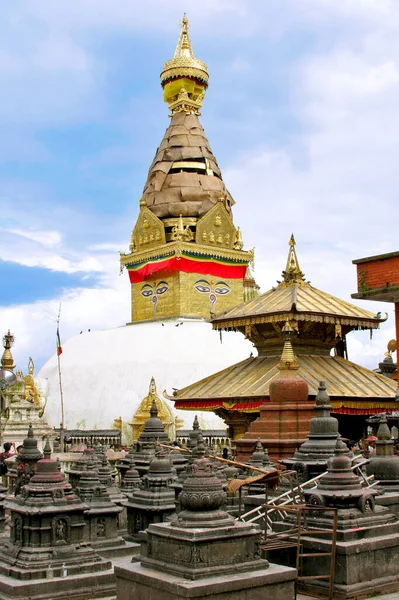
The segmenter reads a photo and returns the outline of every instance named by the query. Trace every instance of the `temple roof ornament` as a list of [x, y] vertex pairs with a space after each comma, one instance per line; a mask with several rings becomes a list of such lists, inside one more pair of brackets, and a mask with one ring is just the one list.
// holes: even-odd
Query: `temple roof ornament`
[[289, 322], [287, 321], [282, 331], [283, 331], [285, 340], [283, 350], [280, 361], [276, 367], [281, 371], [290, 371], [297, 370], [299, 367], [295, 357], [292, 345], [292, 338], [294, 334], [294, 331]]
[[188, 20], [185, 13], [181, 22], [181, 29], [175, 52], [173, 58], [164, 64], [161, 75], [161, 84], [164, 89], [164, 100], [167, 102], [172, 114], [179, 112], [198, 114], [202, 104], [209, 77], [206, 64], [202, 61], [195, 58], [188, 31], [189, 27]]
[[284, 279], [284, 282], [288, 283], [292, 281], [299, 282], [304, 280], [304, 275], [300, 269], [298, 260], [295, 248], [296, 242], [293, 234], [292, 233], [289, 243], [290, 248], [287, 260], [286, 267], [282, 274]]

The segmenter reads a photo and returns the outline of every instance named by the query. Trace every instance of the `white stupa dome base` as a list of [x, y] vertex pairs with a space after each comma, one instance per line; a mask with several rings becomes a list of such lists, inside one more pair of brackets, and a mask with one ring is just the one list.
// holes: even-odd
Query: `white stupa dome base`
[[[162, 399], [164, 389], [171, 395], [174, 388], [178, 389], [248, 357], [254, 350], [252, 344], [239, 333], [231, 332], [220, 334], [212, 329], [212, 325], [204, 321], [179, 319], [174, 321], [142, 323], [106, 330], [86, 332], [69, 339], [63, 346], [63, 352], [60, 358], [65, 417], [65, 428], [70, 429], [111, 429], [116, 418], [121, 417], [123, 422], [124, 443], [131, 443], [131, 429], [128, 425], [141, 402], [148, 393], [151, 377], [155, 378], [158, 396]], [[45, 416], [49, 423], [58, 428], [61, 421], [61, 405], [57, 356], [53, 355], [38, 373], [37, 380], [42, 395], [47, 397]], [[190, 429], [196, 413], [204, 429], [226, 429], [224, 422], [212, 412], [174, 411], [184, 422], [183, 429]]]

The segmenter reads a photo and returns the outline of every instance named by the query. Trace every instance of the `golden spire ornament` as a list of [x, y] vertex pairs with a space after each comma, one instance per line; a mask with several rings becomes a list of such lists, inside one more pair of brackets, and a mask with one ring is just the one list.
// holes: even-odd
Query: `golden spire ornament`
[[173, 58], [164, 64], [161, 75], [161, 84], [164, 90], [164, 99], [167, 103], [172, 115], [178, 112], [182, 112], [191, 113], [199, 115], [209, 78], [206, 64], [195, 57], [193, 51], [188, 31], [188, 20], [185, 13], [181, 22], [181, 29], [175, 52]]
[[289, 251], [285, 270], [282, 274], [285, 282], [288, 283], [292, 281], [296, 282], [300, 281], [304, 281], [304, 275], [300, 269], [298, 260], [295, 248], [296, 242], [293, 234], [292, 233], [289, 243], [290, 248]]

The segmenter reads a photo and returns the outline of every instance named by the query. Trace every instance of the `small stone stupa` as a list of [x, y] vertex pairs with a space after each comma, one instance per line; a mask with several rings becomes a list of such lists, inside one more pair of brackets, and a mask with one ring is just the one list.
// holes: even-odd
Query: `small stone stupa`
[[111, 558], [125, 548], [125, 541], [118, 534], [118, 516], [123, 509], [110, 500], [106, 488], [99, 480], [96, 468], [95, 461], [91, 460], [86, 462], [78, 482], [75, 488], [75, 492], [86, 505], [86, 509], [84, 514], [86, 523], [84, 535], [84, 539], [100, 554]]
[[258, 438], [260, 438], [262, 444], [267, 447], [272, 460], [279, 460], [291, 457], [294, 453], [305, 440], [308, 433], [310, 420], [314, 415], [313, 408], [308, 397], [308, 384], [297, 373], [299, 367], [294, 354], [291, 342], [294, 332], [288, 321], [283, 330], [285, 340], [281, 359], [277, 366], [280, 372], [278, 377], [272, 380], [269, 387], [270, 401], [261, 406], [259, 418], [251, 424], [247, 432], [243, 438], [236, 440], [237, 454], [237, 461], [246, 462], [252, 452]]
[[10, 512], [11, 521], [10, 538], [0, 549], [0, 577], [1, 597], [5, 599], [29, 597], [34, 600], [45, 597], [54, 599], [73, 598], [87, 598], [87, 590], [93, 590], [93, 597], [101, 598], [114, 593], [114, 577], [111, 563], [97, 555], [90, 546], [84, 542], [84, 512], [86, 507], [65, 480], [59, 469], [57, 461], [50, 458], [44, 458], [38, 462], [36, 473], [31, 478], [29, 483], [23, 487], [19, 496], [7, 499], [6, 506]]
[[234, 597], [235, 600], [260, 600], [266, 597], [276, 600], [293, 600], [295, 570], [270, 564], [260, 556], [260, 529], [255, 525], [237, 521], [221, 508], [227, 499], [220, 480], [214, 475], [212, 463], [205, 456], [204, 444], [200, 439], [197, 457], [191, 467], [179, 499], [182, 510], [170, 523], [151, 524], [146, 531], [146, 541], [142, 543], [141, 563], [119, 565], [115, 567], [118, 600], [146, 600], [150, 589], [152, 594], [161, 594], [163, 600], [192, 597], [203, 598], [210, 596], [223, 600]]
[[[304, 491], [306, 502], [310, 505], [337, 509], [337, 536], [334, 585], [334, 597], [347, 599], [399, 589], [397, 574], [397, 565], [399, 558], [399, 521], [388, 508], [376, 505], [375, 497], [378, 492], [375, 488], [362, 487], [360, 478], [352, 472], [347, 446], [338, 438], [334, 456], [327, 461], [327, 474], [318, 482], [318, 486]], [[311, 533], [301, 538], [305, 554], [319, 553], [331, 551], [332, 537], [327, 531], [331, 531], [333, 515], [331, 511], [321, 512], [314, 516], [308, 516], [308, 526], [321, 530], [326, 529], [325, 538], [311, 537]], [[303, 575], [325, 575], [329, 570], [329, 558], [321, 559], [305, 556], [303, 560]], [[309, 589], [322, 591], [327, 589], [327, 582], [322, 579], [315, 579], [307, 584]]]
[[148, 473], [143, 476], [141, 484], [139, 488], [134, 489], [125, 502], [127, 513], [127, 527], [128, 533], [125, 539], [135, 542], [139, 541], [139, 533], [144, 530], [152, 523], [158, 523], [163, 522], [171, 516], [175, 511], [175, 494], [174, 490], [170, 485], [175, 481], [176, 477], [170, 459], [161, 451], [151, 460]]
[[[28, 432], [21, 449], [15, 460], [15, 470], [9, 474], [9, 486], [11, 491], [17, 496], [21, 491], [22, 486], [28, 484], [31, 478], [36, 472], [38, 461], [43, 458], [43, 454], [39, 451], [37, 439], [34, 436], [32, 424], [29, 424]], [[51, 455], [51, 449], [48, 437], [47, 439], [44, 450]]]
[[156, 443], [159, 442], [166, 445], [170, 445], [170, 441], [164, 430], [162, 422], [158, 416], [158, 411], [155, 400], [153, 399], [150, 411], [150, 416], [144, 424], [144, 428], [139, 437], [135, 447], [134, 458], [136, 468], [142, 478], [148, 471], [151, 460], [155, 457], [156, 451]]
[[318, 393], [315, 399], [315, 406], [316, 416], [310, 422], [310, 432], [307, 439], [295, 453], [293, 458], [285, 459], [281, 461], [288, 469], [292, 469], [298, 472], [300, 481], [304, 482], [315, 477], [326, 470], [327, 464], [327, 460], [334, 455], [336, 447], [337, 440], [339, 436], [338, 429], [338, 420], [330, 415], [332, 408], [326, 389], [325, 383], [321, 381], [318, 389]]
[[378, 482], [378, 488], [385, 492], [376, 498], [376, 502], [383, 506], [387, 506], [395, 515], [399, 517], [399, 456], [393, 454], [394, 441], [391, 436], [385, 412], [380, 417], [380, 422], [377, 433], [378, 440], [376, 442], [376, 456], [371, 457], [369, 462], [366, 467], [367, 475], [374, 475], [374, 479]]

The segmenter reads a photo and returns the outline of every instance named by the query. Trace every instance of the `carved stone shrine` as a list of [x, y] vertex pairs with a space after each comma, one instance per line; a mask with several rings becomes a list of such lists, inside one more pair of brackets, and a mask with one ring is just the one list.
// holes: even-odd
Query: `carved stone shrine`
[[119, 564], [115, 567], [118, 600], [147, 600], [151, 594], [159, 600], [175, 600], [179, 598], [206, 598], [210, 595], [213, 600], [247, 600], [263, 600], [267, 597], [276, 600], [294, 600], [294, 581], [296, 573], [294, 569], [270, 564], [260, 556], [260, 531], [258, 526], [237, 521], [221, 508], [227, 499], [220, 480], [214, 475], [212, 463], [205, 456], [204, 443], [199, 439], [197, 457], [189, 468], [189, 475], [186, 479], [179, 499], [182, 511], [168, 523], [151, 524], [143, 537], [141, 563]]
[[129, 494], [125, 503], [127, 511], [127, 540], [135, 542], [139, 541], [139, 532], [143, 531], [152, 523], [158, 523], [163, 522], [171, 516], [175, 511], [175, 494], [174, 489], [169, 486], [176, 480], [171, 461], [161, 452], [158, 456], [154, 457], [151, 462], [147, 474], [143, 476], [140, 487], [135, 489]]
[[[347, 446], [338, 438], [334, 455], [327, 463], [328, 473], [318, 482], [318, 486], [304, 491], [306, 502], [312, 505], [336, 508], [338, 516], [334, 587], [334, 598], [352, 599], [359, 598], [387, 591], [399, 591], [399, 582], [397, 574], [397, 566], [399, 559], [399, 521], [388, 508], [376, 505], [375, 497], [378, 492], [375, 488], [362, 487], [360, 478], [351, 470], [351, 461], [347, 453]], [[302, 537], [303, 551], [308, 554], [327, 552], [331, 550], [332, 537], [326, 534], [326, 538], [314, 537], [310, 534]], [[329, 572], [330, 558], [308, 556], [303, 559], [303, 575], [324, 575]], [[308, 515], [308, 526], [331, 531], [333, 515], [329, 510], [314, 517]], [[316, 579], [306, 584], [305, 590], [326, 591], [328, 582], [322, 579]]]
[[0, 597], [4, 600], [15, 598], [38, 600], [43, 598], [84, 600], [94, 598], [103, 598], [114, 593], [114, 577], [110, 562], [100, 557], [84, 540], [85, 521], [84, 516], [85, 506], [61, 473], [57, 461], [47, 458], [38, 461], [36, 473], [31, 478], [29, 483], [21, 488], [20, 496], [6, 499], [6, 507], [10, 512], [11, 525], [9, 538], [0, 549]]

